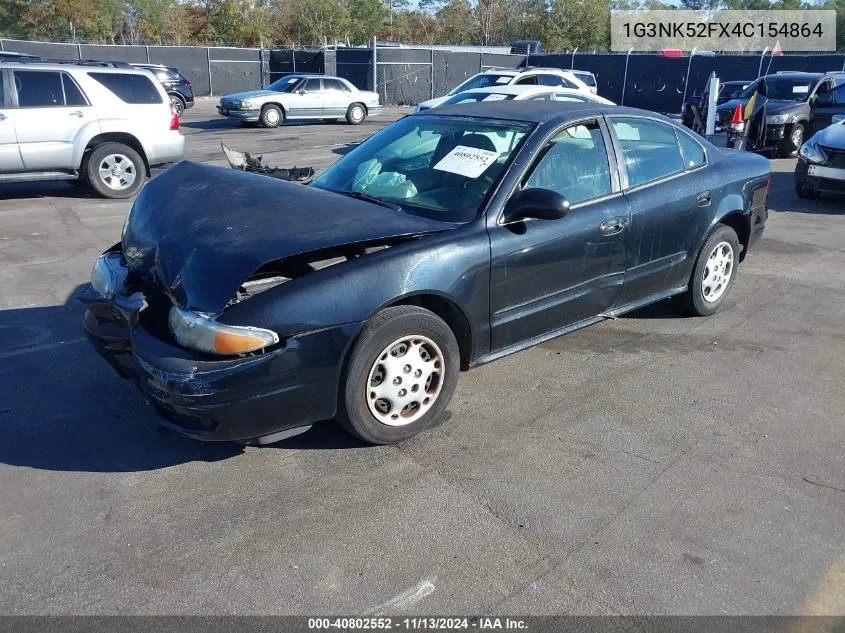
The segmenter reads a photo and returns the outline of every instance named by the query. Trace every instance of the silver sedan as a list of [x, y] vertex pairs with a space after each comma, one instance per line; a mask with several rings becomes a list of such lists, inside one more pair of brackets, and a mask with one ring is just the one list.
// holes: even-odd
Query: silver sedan
[[273, 128], [288, 120], [322, 119], [329, 121], [345, 118], [348, 123], [354, 125], [360, 124], [368, 115], [380, 114], [383, 109], [379, 102], [379, 96], [376, 92], [360, 90], [344, 79], [336, 77], [308, 75], [290, 75], [277, 80], [265, 89], [231, 94], [221, 98], [217, 109], [221, 115], [243, 122], [261, 123], [264, 127]]

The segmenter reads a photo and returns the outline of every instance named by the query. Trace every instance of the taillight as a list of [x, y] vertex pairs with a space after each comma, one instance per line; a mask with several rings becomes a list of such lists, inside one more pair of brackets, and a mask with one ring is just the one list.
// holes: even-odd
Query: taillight
[[171, 131], [179, 129], [179, 118], [175, 109], [171, 104], [171, 112], [170, 129]]
[[190, 81], [186, 81], [187, 87], [190, 89], [192, 89], [192, 83]]

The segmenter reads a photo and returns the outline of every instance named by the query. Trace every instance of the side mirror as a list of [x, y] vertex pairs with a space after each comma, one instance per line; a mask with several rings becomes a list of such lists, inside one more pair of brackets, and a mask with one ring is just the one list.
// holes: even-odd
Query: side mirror
[[300, 96], [304, 96], [305, 92], [305, 90], [304, 89], [300, 89], [298, 92], [298, 93]]
[[519, 191], [509, 200], [504, 209], [503, 219], [506, 224], [530, 218], [546, 220], [560, 219], [566, 216], [570, 207], [569, 201], [562, 195], [552, 190], [540, 188], [530, 188]]
[[832, 116], [832, 123], [845, 123], [845, 114], [837, 114]]

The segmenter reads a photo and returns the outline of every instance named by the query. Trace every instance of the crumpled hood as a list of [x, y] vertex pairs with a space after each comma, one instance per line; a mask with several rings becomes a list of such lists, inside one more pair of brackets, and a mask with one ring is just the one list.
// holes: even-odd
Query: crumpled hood
[[815, 135], [814, 139], [819, 144], [825, 147], [842, 150], [845, 150], [845, 123], [836, 123], [829, 126], [820, 131]]
[[155, 282], [181, 307], [212, 314], [220, 313], [244, 281], [262, 265], [275, 260], [322, 249], [382, 239], [430, 233], [455, 228], [455, 224], [431, 220], [311, 187], [229, 169], [182, 161], [151, 181], [138, 196], [125, 224], [122, 239], [123, 252], [130, 269]]

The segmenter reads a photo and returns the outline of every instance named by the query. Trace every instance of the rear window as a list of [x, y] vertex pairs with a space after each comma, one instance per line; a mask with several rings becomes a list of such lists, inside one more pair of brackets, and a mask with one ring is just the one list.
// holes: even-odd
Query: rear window
[[147, 76], [138, 74], [125, 74], [88, 72], [89, 76], [104, 86], [125, 103], [134, 104], [157, 104], [163, 102], [161, 95], [152, 82]]
[[576, 73], [576, 77], [582, 81], [585, 85], [592, 87], [596, 87], [596, 82], [594, 76], [591, 74], [586, 74]]

